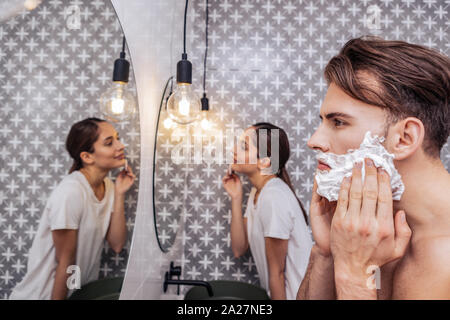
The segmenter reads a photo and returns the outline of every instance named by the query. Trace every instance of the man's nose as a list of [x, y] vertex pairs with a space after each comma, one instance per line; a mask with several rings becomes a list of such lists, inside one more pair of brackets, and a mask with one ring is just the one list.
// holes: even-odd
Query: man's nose
[[310, 138], [307, 143], [308, 147], [314, 150], [319, 150], [323, 152], [325, 152], [329, 151], [329, 144], [327, 139], [324, 135], [321, 130], [321, 126], [319, 126]]

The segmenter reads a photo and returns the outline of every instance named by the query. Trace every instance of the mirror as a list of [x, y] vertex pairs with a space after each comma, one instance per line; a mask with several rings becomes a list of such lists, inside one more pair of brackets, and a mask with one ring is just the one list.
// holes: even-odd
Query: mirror
[[[44, 1], [32, 11], [25, 11], [4, 18], [0, 12], [0, 106], [1, 149], [0, 162], [0, 234], [5, 235], [0, 242], [4, 252], [11, 252], [10, 256], [2, 261], [1, 274], [8, 278], [0, 284], [0, 298], [7, 298], [13, 289], [23, 278], [27, 270], [28, 255], [47, 201], [53, 189], [68, 173], [72, 162], [65, 148], [65, 140], [73, 123], [91, 116], [104, 118], [99, 112], [99, 97], [111, 86], [114, 62], [119, 56], [122, 46], [122, 30], [110, 1]], [[125, 214], [128, 231], [128, 242], [118, 255], [106, 245], [101, 256], [99, 278], [123, 276], [126, 268], [136, 209], [139, 182], [137, 178], [125, 197]], [[135, 117], [125, 122], [113, 124], [126, 147], [126, 155], [135, 175], [139, 178], [140, 154], [140, 141], [139, 118], [138, 112]], [[128, 84], [135, 95], [135, 84], [132, 66]], [[110, 172], [111, 179], [115, 178], [119, 169]], [[128, 49], [125, 58], [132, 64]]]

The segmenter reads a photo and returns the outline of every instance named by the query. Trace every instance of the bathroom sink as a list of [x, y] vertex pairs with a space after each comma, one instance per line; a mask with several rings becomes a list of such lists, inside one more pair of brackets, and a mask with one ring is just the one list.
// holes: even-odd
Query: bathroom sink
[[213, 296], [210, 297], [205, 287], [196, 286], [191, 288], [186, 294], [184, 298], [186, 300], [271, 300], [263, 288], [247, 283], [236, 281], [230, 281], [218, 280], [216, 281], [208, 281], [212, 288]]

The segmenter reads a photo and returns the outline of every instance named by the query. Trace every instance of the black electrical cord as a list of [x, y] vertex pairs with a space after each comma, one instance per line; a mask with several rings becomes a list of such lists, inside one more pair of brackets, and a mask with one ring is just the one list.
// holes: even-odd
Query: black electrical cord
[[206, 0], [206, 13], [205, 26], [205, 45], [204, 64], [203, 84], [203, 90], [205, 96], [206, 94], [206, 69], [207, 63], [208, 43], [208, 25], [209, 17], [208, 0]]
[[[163, 248], [158, 236], [157, 224], [156, 217], [156, 208], [154, 198], [155, 200], [155, 187], [156, 187], [155, 183], [156, 153], [158, 133], [159, 124], [161, 112], [169, 82], [173, 82], [173, 76], [167, 80], [167, 81], [164, 88], [160, 103], [157, 119], [156, 124], [154, 145], [153, 154], [153, 171], [152, 184], [153, 208], [154, 224], [155, 230], [157, 237], [158, 244], [162, 252], [166, 252], [169, 251]], [[167, 98], [166, 101], [167, 103]]]
[[206, 7], [205, 10], [206, 14], [205, 23], [205, 52], [204, 57], [203, 84], [203, 96], [201, 100], [202, 111], [208, 111], [209, 109], [209, 101], [206, 95], [206, 71], [207, 63], [208, 43], [208, 29], [209, 15], [208, 0], [205, 0]]
[[192, 66], [191, 61], [187, 60], [186, 45], [186, 36], [187, 22], [188, 0], [186, 0], [185, 6], [184, 21], [183, 47], [182, 59], [177, 63], [177, 83], [186, 83], [191, 84], [192, 82]]
[[125, 57], [125, 52], [126, 40], [124, 35], [123, 38], [122, 50], [120, 54], [120, 56], [123, 60]]
[[[167, 104], [169, 99], [173, 92], [173, 79], [174, 77], [173, 76], [169, 78], [170, 82], [170, 88], [169, 93], [166, 98], [165, 105], [165, 110], [167, 110]], [[165, 90], [164, 92], [163, 96], [165, 94]]]
[[186, 32], [187, 16], [188, 4], [188, 0], [186, 0], [185, 8], [184, 19], [184, 36], [183, 40], [184, 48], [183, 52], [185, 56], [186, 54]]

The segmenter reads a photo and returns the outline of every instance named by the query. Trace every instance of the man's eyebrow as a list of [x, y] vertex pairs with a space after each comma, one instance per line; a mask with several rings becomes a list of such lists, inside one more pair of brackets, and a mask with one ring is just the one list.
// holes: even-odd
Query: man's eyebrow
[[[336, 117], [340, 117], [349, 119], [353, 119], [354, 117], [350, 115], [340, 112], [333, 112], [325, 115], [326, 119], [331, 119]], [[320, 119], [322, 119], [322, 117], [323, 116], [319, 115]]]

